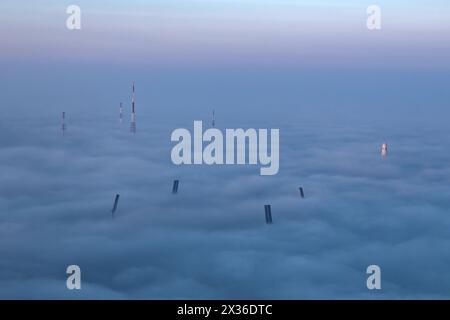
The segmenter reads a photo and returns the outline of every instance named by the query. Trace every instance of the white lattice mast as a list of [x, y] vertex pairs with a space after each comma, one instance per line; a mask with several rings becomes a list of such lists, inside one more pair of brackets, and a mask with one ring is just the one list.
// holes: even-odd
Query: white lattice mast
[[135, 85], [133, 80], [132, 91], [132, 106], [131, 121], [130, 130], [132, 133], [136, 133], [136, 122], [135, 105]]

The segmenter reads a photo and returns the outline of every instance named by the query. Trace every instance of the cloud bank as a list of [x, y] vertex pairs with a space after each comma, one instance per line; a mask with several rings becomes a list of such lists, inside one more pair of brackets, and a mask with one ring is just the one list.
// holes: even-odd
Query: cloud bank
[[[450, 290], [449, 262], [450, 224], [448, 213], [450, 202], [449, 136], [447, 129], [405, 128], [391, 129], [389, 133], [389, 156], [382, 161], [378, 149], [383, 140], [376, 126], [314, 126], [303, 123], [280, 126], [280, 173], [272, 177], [260, 177], [257, 166], [174, 166], [170, 161], [170, 134], [174, 127], [162, 124], [150, 126], [151, 118], [138, 118], [138, 134], [130, 135], [127, 122], [120, 126], [116, 121], [94, 121], [88, 118], [69, 119], [67, 136], [60, 136], [57, 123], [32, 116], [23, 123], [17, 120], [2, 123], [0, 170], [2, 174], [0, 196], [0, 298], [48, 298], [227, 299], [396, 298], [447, 298]], [[382, 271], [382, 290], [374, 293], [366, 288], [366, 266], [378, 264]], [[82, 291], [66, 290], [66, 267], [72, 264], [80, 265], [82, 275]], [[264, 224], [264, 204], [271, 203], [274, 225]], [[115, 217], [111, 219], [111, 210], [116, 192], [121, 195]], [[170, 194], [173, 179], [180, 179], [179, 195]], [[298, 186], [304, 187], [306, 198], [300, 199]], [[249, 121], [248, 127], [258, 127]]]

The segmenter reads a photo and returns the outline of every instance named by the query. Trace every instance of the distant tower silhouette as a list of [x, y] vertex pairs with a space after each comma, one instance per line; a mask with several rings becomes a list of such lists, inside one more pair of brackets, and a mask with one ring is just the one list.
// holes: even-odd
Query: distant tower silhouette
[[123, 109], [122, 102], [120, 102], [119, 113], [119, 122], [122, 123], [123, 121]]
[[265, 214], [266, 224], [272, 224], [272, 220], [271, 205], [266, 205], [264, 206], [265, 208]]
[[65, 112], [62, 112], [62, 127], [61, 125], [62, 132], [63, 137], [65, 134], [66, 129], [65, 116]]
[[300, 194], [301, 198], [304, 198], [304, 191], [302, 187], [299, 187]]
[[134, 133], [132, 134], [136, 133], [136, 121], [135, 104], [135, 85], [133, 80], [132, 91], [132, 108], [131, 119], [130, 132]]
[[119, 199], [120, 194], [119, 196], [119, 194], [116, 194], [113, 207], [112, 212], [112, 217], [114, 217], [114, 214], [117, 208], [118, 203]]
[[212, 127], [215, 127], [215, 111], [213, 108], [212, 121]]
[[382, 157], [385, 157], [387, 155], [388, 147], [387, 143], [383, 143], [381, 147], [381, 153]]
[[179, 180], [174, 180], [173, 183], [172, 193], [175, 194], [179, 193], [178, 192], [179, 182]]

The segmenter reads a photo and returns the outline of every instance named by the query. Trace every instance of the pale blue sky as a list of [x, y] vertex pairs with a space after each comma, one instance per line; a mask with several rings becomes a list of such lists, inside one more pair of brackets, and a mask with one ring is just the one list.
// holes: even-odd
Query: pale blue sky
[[[433, 5], [420, 1], [377, 1], [382, 10], [382, 31], [370, 32], [366, 27], [366, 7], [374, 2], [349, 0], [345, 1], [243, 0], [226, 0], [205, 1], [201, 0], [153, 1], [24, 1], [20, 2], [7, 0], [0, 3], [0, 15], [2, 22], [0, 34], [4, 47], [0, 57], [7, 59], [45, 59], [49, 57], [63, 60], [76, 58], [84, 61], [123, 62], [141, 65], [217, 63], [311, 65], [361, 65], [373, 60], [389, 65], [414, 65], [425, 59], [438, 68], [447, 67], [449, 63], [450, 49], [450, 5], [448, 1], [433, 1]], [[82, 31], [68, 31], [65, 26], [66, 14], [65, 9], [68, 4], [78, 4], [82, 10]]]

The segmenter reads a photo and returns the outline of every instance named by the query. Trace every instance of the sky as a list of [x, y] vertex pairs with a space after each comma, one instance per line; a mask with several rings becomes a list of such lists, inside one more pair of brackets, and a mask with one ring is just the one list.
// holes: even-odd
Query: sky
[[[450, 92], [450, 3], [446, 1], [377, 1], [382, 13], [382, 29], [373, 31], [366, 29], [367, 9], [371, 1], [218, 0], [136, 1], [2, 1], [0, 5], [0, 173], [0, 298], [43, 299], [180, 299], [425, 299], [449, 297], [449, 190], [450, 131], [448, 127]], [[280, 172], [273, 177], [261, 177], [256, 166], [174, 166], [170, 160], [171, 132], [177, 128], [192, 129], [194, 119], [210, 123], [215, 108], [217, 128], [280, 128]], [[377, 263], [382, 269], [382, 291], [369, 291], [366, 287], [366, 266]], [[82, 270], [82, 291], [66, 290], [66, 266], [77, 263]], [[66, 6], [77, 3], [81, 9], [81, 30], [66, 29]], [[129, 135], [131, 82], [136, 81], [137, 134]], [[274, 225], [264, 224], [264, 204], [271, 203]], [[111, 219], [111, 208], [116, 193], [121, 195], [115, 219]], [[389, 155], [383, 160], [378, 152], [383, 141], [389, 144]], [[61, 112], [66, 112], [67, 133], [61, 136]], [[180, 192], [175, 196], [171, 194], [173, 179], [180, 179]], [[118, 123], [119, 102], [123, 102], [125, 123]], [[305, 188], [305, 200], [298, 197], [298, 186]]]
[[[74, 60], [83, 62], [147, 66], [164, 65], [233, 65], [240, 64], [282, 66], [306, 66], [317, 65], [354, 67], [363, 65], [392, 66], [413, 66], [419, 64], [437, 68], [448, 65], [449, 45], [448, 39], [450, 6], [445, 0], [428, 2], [418, 1], [380, 1], [376, 3], [382, 10], [382, 30], [372, 33], [366, 28], [367, 8], [373, 2], [350, 0], [345, 1], [259, 0], [226, 0], [126, 1], [77, 1], [18, 1], [7, 0], [0, 3], [0, 15], [3, 27], [0, 32], [3, 44], [2, 56], [9, 60], [35, 59], [41, 61], [50, 59], [62, 62]], [[77, 4], [82, 10], [82, 29], [78, 32], [69, 31], [65, 26], [67, 15], [64, 9], [71, 4]]]

